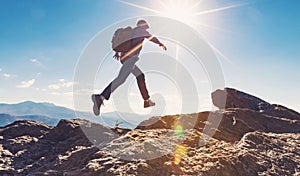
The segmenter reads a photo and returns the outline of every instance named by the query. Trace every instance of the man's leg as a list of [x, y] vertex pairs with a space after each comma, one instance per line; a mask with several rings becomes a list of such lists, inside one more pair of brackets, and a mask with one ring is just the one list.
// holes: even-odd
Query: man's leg
[[146, 86], [145, 77], [144, 73], [140, 70], [138, 66], [135, 66], [131, 73], [133, 73], [135, 76], [136, 77], [138, 86], [141, 94], [144, 100], [144, 108], [150, 107], [151, 106], [155, 106], [155, 103], [150, 100], [150, 97]]
[[124, 83], [127, 78], [134, 68], [135, 67], [135, 63], [137, 62], [139, 58], [137, 57], [132, 57], [125, 60], [118, 75], [104, 90], [100, 95], [93, 94], [92, 96], [92, 100], [94, 103], [94, 105], [93, 110], [95, 115], [99, 115], [100, 113], [100, 107], [103, 102], [104, 99], [108, 100], [109, 99], [112, 92], [116, 89], [122, 84]]
[[127, 59], [124, 61], [122, 66], [117, 77], [107, 86], [101, 94], [106, 100], [108, 100], [112, 92], [116, 89], [122, 84], [124, 83], [127, 78], [134, 68], [135, 67], [135, 63], [137, 62], [139, 58], [137, 57], [132, 57]]
[[144, 73], [140, 70], [138, 66], [135, 66], [133, 70], [132, 71], [132, 72], [136, 78], [137, 79], [137, 83], [141, 94], [144, 100], [148, 100], [150, 97], [146, 86], [145, 77]]

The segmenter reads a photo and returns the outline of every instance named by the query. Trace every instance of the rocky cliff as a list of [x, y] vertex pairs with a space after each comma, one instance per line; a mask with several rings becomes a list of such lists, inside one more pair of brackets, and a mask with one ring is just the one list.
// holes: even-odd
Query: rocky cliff
[[205, 175], [223, 175], [227, 176], [238, 175], [300, 175], [300, 114], [283, 106], [270, 104], [258, 98], [234, 89], [227, 88], [223, 90], [218, 90], [212, 93], [213, 103], [221, 109], [213, 112], [203, 112], [191, 114], [157, 117], [153, 117], [140, 123], [135, 130], [131, 130], [118, 128], [112, 129], [102, 125], [79, 119], [67, 120], [62, 120], [54, 127], [32, 121], [17, 121], [0, 129], [0, 175]]

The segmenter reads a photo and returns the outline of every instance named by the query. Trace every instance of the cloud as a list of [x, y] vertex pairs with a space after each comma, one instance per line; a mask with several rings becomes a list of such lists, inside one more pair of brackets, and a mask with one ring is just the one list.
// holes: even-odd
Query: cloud
[[55, 84], [52, 84], [48, 85], [49, 90], [50, 89], [57, 90], [63, 88], [69, 88], [73, 86], [75, 84], [72, 82], [67, 82], [63, 79], [59, 79], [59, 82]]
[[38, 66], [42, 66], [43, 68], [43, 64], [37, 59], [33, 58], [34, 59], [30, 59], [30, 61]]
[[32, 80], [20, 82], [22, 83], [16, 87], [20, 88], [28, 88], [32, 86], [35, 82], [35, 79], [30, 79]]
[[8, 73], [5, 73], [1, 75], [6, 79], [9, 79], [17, 76], [15, 75], [13, 75]]
[[6, 79], [8, 79], [16, 77], [17, 76], [9, 73], [8, 73], [2, 72], [3, 71], [2, 67], [1, 69], [0, 67], [0, 72], [1, 72], [3, 73], [0, 75], [1, 76]]
[[62, 93], [58, 92], [52, 92], [49, 94], [54, 95], [62, 95]]
[[3, 77], [7, 78], [11, 78], [13, 76], [11, 74], [5, 73], [4, 72]]
[[50, 89], [54, 89], [55, 90], [60, 89], [61, 86], [58, 84], [52, 84], [47, 87]]
[[60, 92], [54, 91], [56, 92], [50, 92], [51, 95], [64, 96], [73, 96], [73, 92]]

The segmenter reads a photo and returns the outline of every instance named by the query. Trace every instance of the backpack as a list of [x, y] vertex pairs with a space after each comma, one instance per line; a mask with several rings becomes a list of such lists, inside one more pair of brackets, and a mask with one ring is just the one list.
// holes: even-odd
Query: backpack
[[131, 48], [131, 41], [133, 34], [133, 29], [129, 26], [125, 28], [120, 28], [116, 30], [114, 34], [111, 43], [112, 41], [112, 49], [116, 52], [126, 52], [130, 50]]

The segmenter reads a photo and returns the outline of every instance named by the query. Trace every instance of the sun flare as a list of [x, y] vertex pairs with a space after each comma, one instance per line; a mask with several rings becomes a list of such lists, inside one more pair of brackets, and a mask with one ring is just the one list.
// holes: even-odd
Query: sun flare
[[[142, 5], [135, 3], [130, 2], [123, 0], [118, 1], [127, 5], [133, 7], [146, 11], [159, 16], [171, 18], [177, 20], [186, 24], [194, 28], [204, 36], [203, 31], [209, 31], [210, 34], [212, 30], [224, 31], [224, 29], [212, 24], [217, 24], [216, 20], [219, 19], [210, 20], [207, 15], [214, 14], [243, 6], [249, 3], [239, 3], [231, 4], [224, 6], [212, 8], [208, 5], [209, 1], [201, 0], [155, 0], [151, 1], [151, 4], [146, 5]], [[207, 41], [211, 46], [214, 51], [218, 54], [220, 58], [232, 64], [229, 58], [214, 46], [211, 42]], [[178, 46], [175, 51], [178, 53]]]
[[119, 0], [121, 3], [146, 11], [153, 13], [157, 15], [170, 18], [175, 19], [182, 22], [192, 26], [194, 27], [199, 24], [203, 26], [210, 27], [209, 25], [204, 23], [203, 21], [199, 20], [204, 15], [216, 13], [245, 5], [246, 4], [233, 4], [216, 8], [211, 9], [207, 7], [205, 2], [202, 0], [164, 0], [166, 1], [160, 0], [156, 0], [152, 1], [155, 7], [146, 6], [137, 4], [122, 0]]
[[160, 5], [158, 11], [159, 11], [158, 15], [165, 17], [171, 18], [186, 23], [190, 25], [192, 24], [194, 19], [193, 16], [196, 12], [194, 6], [194, 4], [190, 3], [193, 1], [172, 1], [171, 3], [167, 4], [162, 1], [158, 1]]

